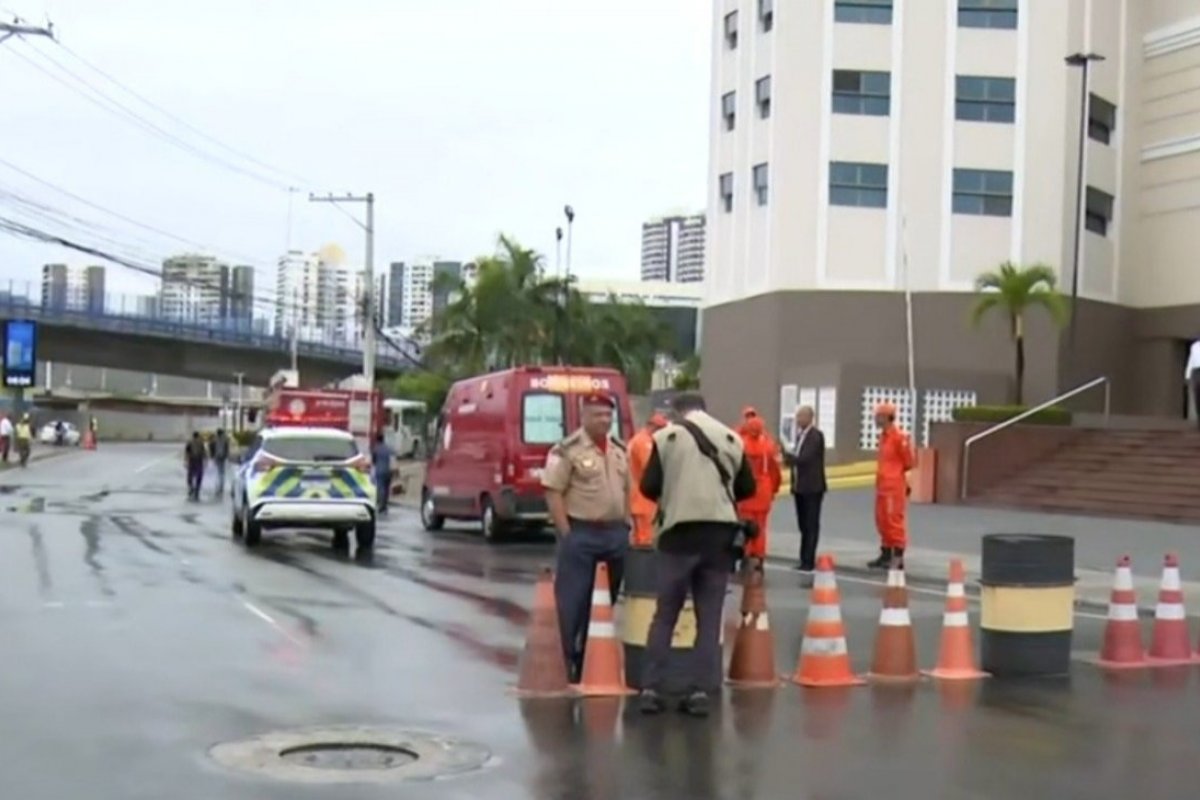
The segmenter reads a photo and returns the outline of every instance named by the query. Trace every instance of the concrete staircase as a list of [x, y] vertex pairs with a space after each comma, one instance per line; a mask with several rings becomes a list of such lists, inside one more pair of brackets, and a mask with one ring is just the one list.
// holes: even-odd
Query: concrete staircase
[[1072, 513], [1120, 516], [1183, 522], [1200, 522], [1200, 432], [1193, 430], [1089, 430], [1039, 463], [985, 491], [973, 501], [983, 504]]

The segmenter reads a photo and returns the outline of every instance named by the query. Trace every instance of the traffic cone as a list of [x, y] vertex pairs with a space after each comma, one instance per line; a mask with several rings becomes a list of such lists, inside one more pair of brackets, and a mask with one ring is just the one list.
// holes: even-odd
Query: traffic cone
[[576, 688], [584, 696], [617, 696], [635, 693], [625, 684], [622, 647], [616, 636], [607, 563], [601, 563], [597, 566], [592, 597], [592, 605], [581, 681]]
[[920, 676], [916, 667], [915, 640], [908, 608], [907, 593], [903, 569], [889, 569], [875, 645], [874, 657], [868, 678], [895, 681], [907, 681], [918, 680]]
[[1131, 557], [1124, 554], [1117, 562], [1101, 652], [1097, 663], [1104, 668], [1134, 668], [1147, 666], [1146, 654], [1142, 643], [1140, 624], [1138, 620], [1137, 601], [1131, 573]]
[[84, 431], [82, 444], [84, 450], [96, 450], [96, 445], [95, 438], [93, 432], [89, 429]]
[[1177, 555], [1168, 553], [1165, 557], [1148, 661], [1151, 665], [1164, 666], [1191, 663], [1192, 659], [1190, 640], [1181, 587]]
[[923, 672], [931, 677], [944, 680], [966, 680], [987, 677], [988, 673], [979, 670], [976, 665], [964, 583], [965, 571], [961, 559], [955, 558], [950, 561], [950, 565], [946, 604], [943, 620], [943, 629], [937, 664], [933, 670]]
[[524, 649], [520, 660], [518, 681], [513, 693], [523, 697], [554, 697], [572, 694], [569, 686], [562, 644], [551, 569], [547, 568], [542, 571], [535, 588], [535, 596]]
[[772, 688], [779, 684], [775, 663], [774, 639], [770, 629], [768, 613], [765, 600], [764, 575], [761, 564], [756, 564], [747, 577], [747, 582], [743, 591], [742, 616], [738, 629], [728, 671], [728, 682], [735, 686], [745, 688]]
[[843, 621], [840, 610], [840, 599], [836, 584], [832, 556], [823, 555], [818, 558], [817, 569], [814, 577], [807, 623], [796, 670], [791, 680], [801, 686], [814, 687], [839, 687], [860, 685], [866, 682], [852, 673]]

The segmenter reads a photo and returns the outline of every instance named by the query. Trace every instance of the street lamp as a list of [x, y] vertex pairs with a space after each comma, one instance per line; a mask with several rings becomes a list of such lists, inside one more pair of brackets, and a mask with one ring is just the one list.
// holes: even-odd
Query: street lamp
[[1078, 295], [1083, 242], [1085, 229], [1083, 216], [1086, 194], [1086, 166], [1089, 95], [1089, 68], [1091, 62], [1105, 61], [1105, 56], [1094, 53], [1077, 52], [1066, 57], [1064, 62], [1070, 67], [1076, 67], [1082, 69], [1082, 81], [1080, 101], [1079, 142], [1077, 173], [1073, 263], [1072, 270], [1069, 335], [1069, 350], [1073, 357], [1075, 351], [1076, 323], [1077, 316], [1076, 309]]

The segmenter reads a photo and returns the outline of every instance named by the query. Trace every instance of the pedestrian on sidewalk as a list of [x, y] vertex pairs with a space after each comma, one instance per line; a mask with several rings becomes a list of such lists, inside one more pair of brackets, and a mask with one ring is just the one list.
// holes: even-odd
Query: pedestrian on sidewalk
[[657, 432], [649, 461], [640, 484], [642, 493], [659, 504], [656, 528], [656, 608], [648, 636], [640, 702], [642, 714], [660, 714], [666, 707], [662, 694], [673, 632], [685, 600], [691, 592], [696, 618], [696, 633], [689, 687], [679, 709], [696, 717], [709, 714], [710, 694], [721, 686], [721, 654], [720, 637], [724, 601], [741, 524], [736, 504], [755, 495], [755, 480], [740, 435], [705, 412], [704, 397], [691, 392], [680, 394], [671, 402], [677, 421]]
[[376, 501], [376, 508], [379, 513], [386, 513], [389, 509], [392, 479], [392, 469], [394, 454], [391, 447], [387, 444], [383, 433], [377, 433], [371, 451], [374, 478], [377, 496]]
[[896, 423], [896, 407], [885, 402], [876, 408], [875, 421], [880, 430], [876, 482], [875, 520], [881, 543], [880, 556], [866, 566], [875, 569], [903, 569], [907, 537], [906, 509], [910, 492], [907, 474], [915, 467], [916, 459], [910, 438]]
[[4, 463], [8, 463], [14, 435], [14, 426], [8, 415], [4, 415], [0, 417], [0, 456]]
[[798, 527], [801, 535], [798, 568], [801, 573], [812, 574], [815, 569], [816, 556], [819, 543], [822, 505], [827, 486], [825, 467], [825, 441], [822, 431], [814, 425], [814, 412], [811, 406], [804, 405], [797, 408], [795, 415], [796, 428], [795, 437], [790, 449], [784, 456], [791, 472], [791, 492], [793, 496]]
[[757, 529], [757, 534], [747, 539], [743, 562], [743, 576], [753, 569], [755, 560], [761, 561], [765, 559], [767, 552], [768, 522], [773, 504], [782, 482], [779, 450], [775, 442], [767, 433], [761, 417], [755, 416], [746, 420], [743, 426], [742, 438], [744, 454], [753, 474], [756, 486], [755, 494], [737, 504], [739, 517]]
[[194, 432], [191, 439], [185, 446], [184, 455], [184, 463], [187, 476], [188, 498], [192, 500], [199, 500], [205, 465], [207, 449], [199, 432]]
[[209, 453], [214, 469], [216, 484], [214, 491], [214, 498], [220, 498], [223, 493], [227, 465], [230, 453], [230, 443], [224, 429], [218, 429], [209, 446]]
[[25, 413], [15, 427], [15, 440], [19, 461], [21, 467], [26, 467], [30, 456], [33, 437], [32, 423], [29, 414]]
[[625, 445], [610, 434], [616, 407], [615, 400], [605, 392], [584, 395], [581, 402], [581, 428], [551, 448], [542, 477], [549, 514], [557, 533], [555, 588], [565, 660], [570, 682], [578, 682], [581, 676], [592, 603], [593, 584], [597, 565], [603, 561], [608, 565], [611, 597], [614, 606], [618, 598], [630, 533], [628, 503], [630, 491], [629, 464]]
[[653, 520], [657, 510], [656, 504], [641, 493], [639, 484], [653, 448], [653, 434], [667, 425], [668, 421], [662, 414], [654, 413], [649, 419], [645, 427], [635, 434], [628, 443], [628, 455], [630, 474], [630, 498], [629, 503], [632, 527], [631, 544], [638, 547], [650, 547], [653, 543]]

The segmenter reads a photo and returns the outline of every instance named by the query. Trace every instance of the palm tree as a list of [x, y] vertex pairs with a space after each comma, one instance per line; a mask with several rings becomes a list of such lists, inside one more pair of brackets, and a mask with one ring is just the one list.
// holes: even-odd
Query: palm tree
[[1040, 307], [1048, 313], [1054, 323], [1060, 327], [1065, 324], [1069, 313], [1065, 298], [1057, 291], [1055, 273], [1049, 266], [1042, 264], [1022, 266], [1006, 261], [996, 269], [979, 275], [975, 283], [976, 290], [980, 293], [972, 310], [972, 323], [977, 326], [985, 316], [994, 311], [1008, 318], [1015, 354], [1014, 376], [1015, 380], [1014, 400], [1017, 406], [1023, 403], [1023, 381], [1025, 369], [1025, 316], [1031, 308]]

